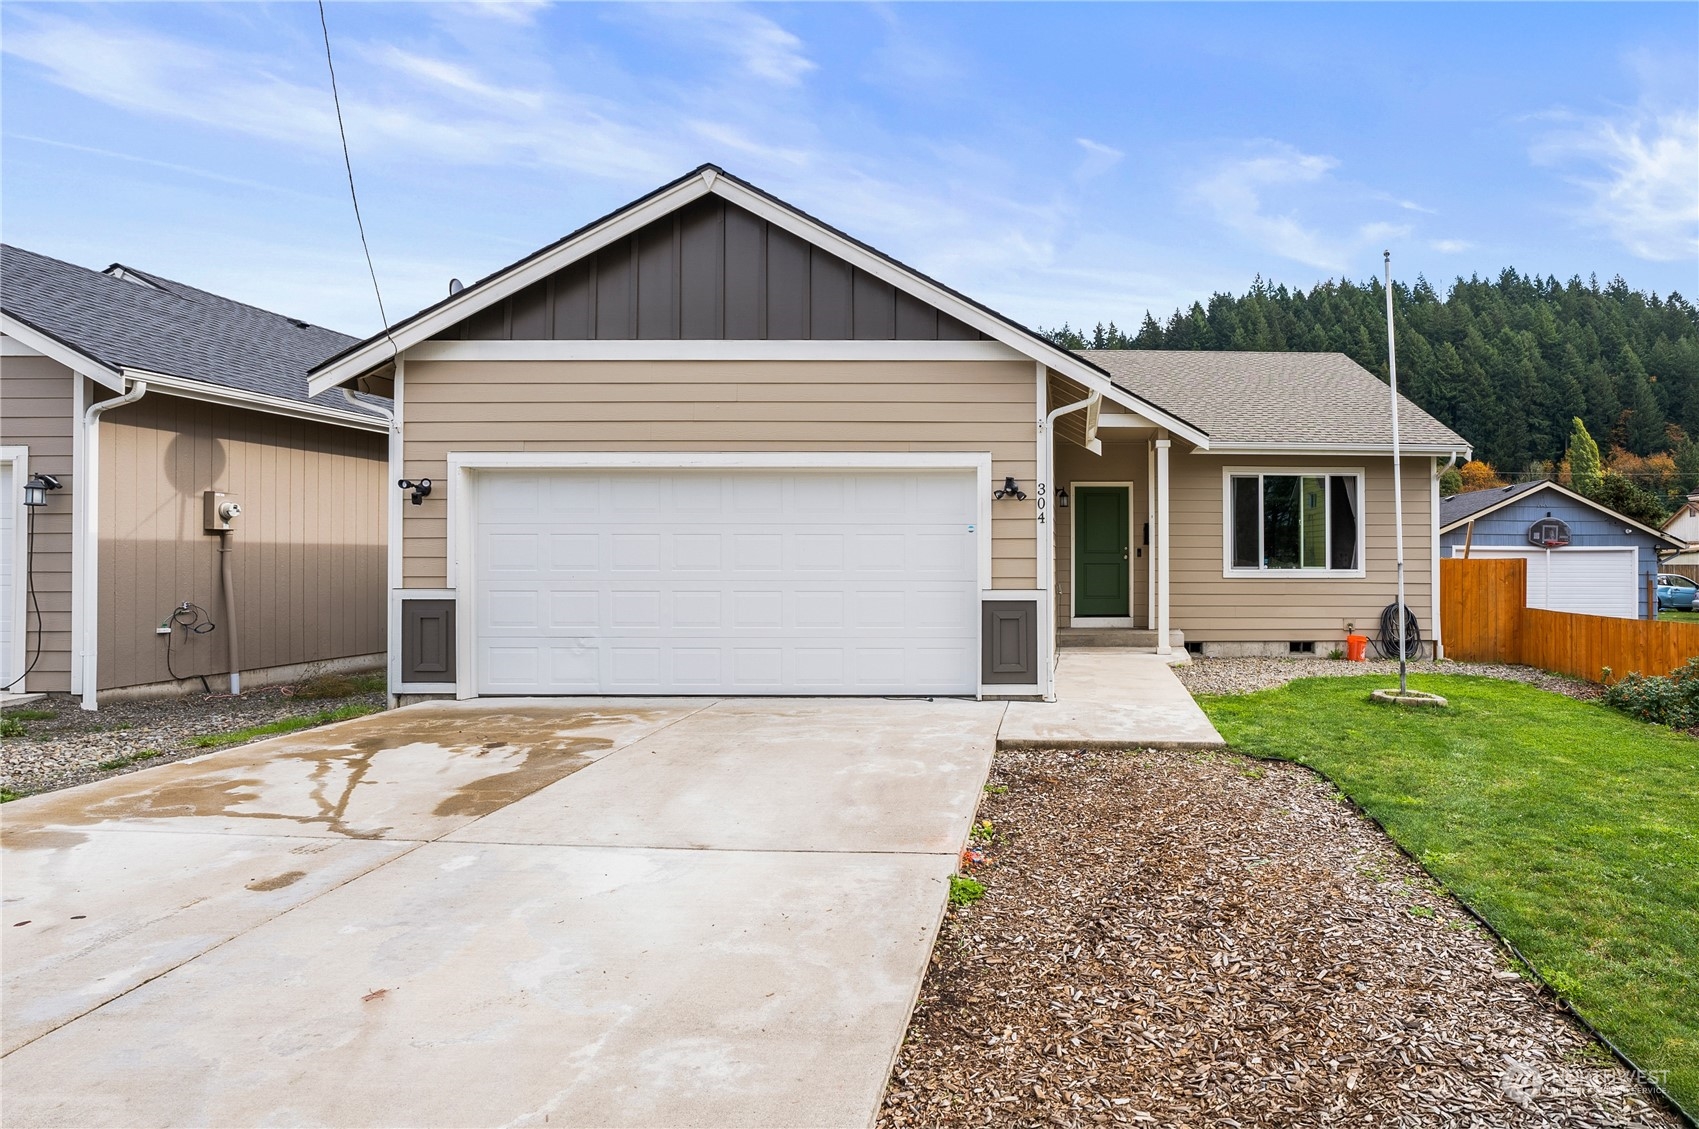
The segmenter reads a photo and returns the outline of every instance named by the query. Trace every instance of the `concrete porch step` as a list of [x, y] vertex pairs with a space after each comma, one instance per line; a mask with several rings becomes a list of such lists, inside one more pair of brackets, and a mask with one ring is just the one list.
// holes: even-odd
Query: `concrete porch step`
[[[1057, 628], [1057, 649], [1086, 648], [1113, 648], [1155, 651], [1158, 639], [1156, 630], [1117, 627], [1105, 628], [1071, 628]], [[1170, 629], [1170, 643], [1173, 650], [1184, 651], [1184, 632]]]

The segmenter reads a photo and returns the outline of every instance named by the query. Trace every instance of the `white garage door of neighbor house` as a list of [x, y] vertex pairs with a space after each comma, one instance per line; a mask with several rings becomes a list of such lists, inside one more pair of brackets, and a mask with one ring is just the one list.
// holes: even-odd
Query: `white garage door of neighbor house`
[[476, 685], [480, 694], [974, 694], [978, 688], [978, 480], [973, 470], [699, 470], [590, 469], [480, 472], [475, 506]]
[[1521, 557], [1527, 560], [1527, 606], [1536, 608], [1622, 618], [1639, 617], [1639, 588], [1638, 551], [1633, 548], [1569, 548], [1549, 550], [1475, 547], [1471, 557]]

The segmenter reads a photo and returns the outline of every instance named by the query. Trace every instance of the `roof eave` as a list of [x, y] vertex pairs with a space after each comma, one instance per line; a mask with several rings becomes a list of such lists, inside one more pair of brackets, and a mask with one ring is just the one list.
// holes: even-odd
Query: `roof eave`
[[1602, 505], [1556, 482], [1546, 481], [1530, 489], [1518, 492], [1480, 510], [1475, 511], [1462, 518], [1439, 526], [1442, 535], [1462, 528], [1513, 503], [1536, 495], [1545, 490], [1555, 490], [1564, 496], [1627, 524], [1633, 528], [1680, 550], [1686, 548], [1686, 542]]
[[0, 311], [0, 331], [78, 374], [86, 376], [115, 392], [124, 393], [125, 383], [122, 373], [74, 344], [32, 324], [12, 313]]
[[126, 367], [122, 374], [129, 379], [146, 381], [151, 390], [230, 407], [296, 418], [333, 425], [384, 433], [389, 431], [389, 424], [379, 417], [328, 408], [310, 402], [272, 396], [232, 387], [143, 369]]
[[1207, 432], [1114, 383], [1112, 374], [1026, 328], [715, 166], [704, 166], [546, 248], [478, 282], [318, 365], [310, 374], [309, 389], [314, 396], [356, 378], [473, 313], [507, 297], [685, 205], [713, 193], [814, 244], [821, 245], [870, 274], [945, 311], [962, 322], [1145, 416], [1200, 448], [1210, 445]]

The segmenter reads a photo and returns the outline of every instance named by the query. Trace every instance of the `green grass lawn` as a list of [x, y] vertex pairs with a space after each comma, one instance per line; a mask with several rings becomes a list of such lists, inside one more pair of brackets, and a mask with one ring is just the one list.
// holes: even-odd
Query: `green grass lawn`
[[1673, 609], [1660, 610], [1657, 618], [1663, 621], [1686, 622], [1699, 622], [1699, 611], [1685, 611]]
[[1385, 676], [1303, 679], [1277, 689], [1247, 695], [1199, 697], [1200, 703], [1231, 746], [1245, 754], [1296, 761], [1324, 774], [1377, 820], [1434, 875], [1511, 941], [1573, 1006], [1647, 1071], [1661, 1072], [1665, 1087], [1688, 1111], [1699, 1111], [1699, 740], [1625, 717], [1607, 707], [1500, 680], [1458, 676], [1413, 676], [1412, 687], [1443, 694], [1452, 704], [1444, 711], [1370, 705], [1368, 691], [1387, 684]]

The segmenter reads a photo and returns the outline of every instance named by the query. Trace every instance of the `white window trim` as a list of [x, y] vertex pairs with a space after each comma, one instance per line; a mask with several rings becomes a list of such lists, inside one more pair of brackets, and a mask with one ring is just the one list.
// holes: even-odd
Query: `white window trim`
[[[1322, 580], [1366, 578], [1367, 474], [1364, 467], [1227, 466], [1222, 469], [1223, 518], [1222, 523], [1222, 574], [1225, 579], [1253, 579]], [[1283, 569], [1255, 568], [1235, 568], [1232, 563], [1233, 537], [1232, 478], [1252, 475], [1303, 476], [1337, 476], [1354, 475], [1358, 478], [1357, 568], [1350, 570], [1305, 568]], [[1325, 497], [1330, 511], [1332, 495], [1330, 490]], [[1331, 521], [1327, 526], [1331, 537]]]
[[[1137, 544], [1135, 532], [1133, 494], [1135, 484], [1132, 480], [1109, 481], [1087, 480], [1070, 480], [1068, 487], [1070, 495], [1069, 516], [1070, 549], [1069, 570], [1069, 599], [1070, 627], [1092, 628], [1099, 627], [1135, 627], [1135, 620], [1132, 614], [1135, 572], [1133, 547]], [[1074, 613], [1078, 605], [1078, 572], [1077, 491], [1078, 487], [1118, 487], [1127, 489], [1128, 533], [1129, 540], [1127, 570], [1128, 612], [1127, 616], [1080, 616]]]
[[[11, 653], [6, 669], [21, 680], [28, 659], [28, 599], [30, 560], [28, 550], [28, 530], [29, 508], [23, 504], [23, 484], [29, 475], [28, 462], [29, 446], [0, 446], [0, 463], [11, 463], [13, 479], [11, 497], [0, 499], [0, 503], [13, 509], [14, 519], [12, 616], [13, 638], [9, 641]], [[13, 693], [28, 693], [27, 682], [20, 680]]]
[[[448, 489], [446, 589], [456, 601], [456, 698], [462, 700], [478, 697], [476, 585], [469, 580], [474, 574], [474, 517], [477, 474], [486, 471], [540, 469], [767, 469], [790, 470], [831, 469], [877, 469], [900, 470], [954, 469], [975, 471], [978, 505], [975, 533], [978, 551], [977, 586], [982, 592], [992, 588], [992, 458], [989, 452], [572, 452], [490, 451], [482, 452], [450, 452], [447, 459]], [[974, 654], [982, 654], [982, 615], [975, 614]], [[399, 653], [399, 638], [394, 638], [391, 651]]]

